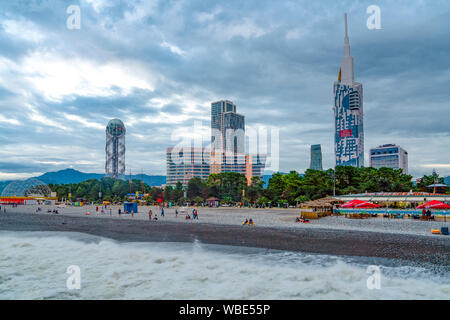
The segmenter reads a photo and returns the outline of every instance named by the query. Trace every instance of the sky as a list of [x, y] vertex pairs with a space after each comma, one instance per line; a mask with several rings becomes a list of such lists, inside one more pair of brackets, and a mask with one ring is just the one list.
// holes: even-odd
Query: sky
[[[348, 12], [351, 52], [355, 62], [355, 80], [363, 84], [364, 96], [365, 162], [369, 166], [368, 148], [389, 143], [398, 144], [409, 152], [409, 172], [415, 177], [431, 173], [434, 167], [441, 176], [450, 175], [450, 18], [450, 2], [446, 0], [352, 1], [195, 0], [127, 1], [88, 0], [50, 1], [0, 0], [0, 180], [24, 178], [69, 167], [86, 172], [104, 172], [105, 152], [105, 126], [111, 118], [120, 118], [126, 125], [126, 171], [153, 175], [166, 173], [166, 149], [191, 136], [194, 123], [202, 123], [206, 137], [209, 133], [211, 101], [230, 99], [237, 105], [237, 111], [246, 116], [246, 128], [274, 128], [279, 131], [280, 172], [295, 170], [302, 172], [310, 166], [310, 144], [322, 144], [324, 168], [334, 167], [334, 150], [333, 84], [337, 79], [344, 43], [344, 12]], [[370, 15], [366, 11], [370, 5], [379, 5], [382, 29], [368, 29], [366, 23]], [[72, 4], [80, 7], [80, 29], [69, 29], [67, 9]]]

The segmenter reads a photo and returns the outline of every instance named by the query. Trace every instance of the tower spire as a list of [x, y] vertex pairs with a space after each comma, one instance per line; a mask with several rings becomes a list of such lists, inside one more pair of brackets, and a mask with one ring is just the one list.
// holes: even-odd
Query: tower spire
[[341, 66], [342, 73], [341, 77], [342, 79], [342, 83], [347, 84], [352, 84], [354, 81], [354, 67], [353, 58], [350, 53], [350, 47], [348, 33], [348, 24], [347, 13], [344, 14], [345, 23], [345, 27], [344, 50], [344, 58], [342, 59]]

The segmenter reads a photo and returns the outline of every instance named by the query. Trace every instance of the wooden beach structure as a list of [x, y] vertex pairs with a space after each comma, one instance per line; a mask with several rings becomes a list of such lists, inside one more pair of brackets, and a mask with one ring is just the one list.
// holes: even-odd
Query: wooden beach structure
[[311, 201], [305, 202], [300, 205], [301, 211], [301, 215], [307, 219], [318, 219], [322, 217], [329, 216], [333, 213], [333, 209], [345, 201], [338, 199], [330, 197], [323, 198]]

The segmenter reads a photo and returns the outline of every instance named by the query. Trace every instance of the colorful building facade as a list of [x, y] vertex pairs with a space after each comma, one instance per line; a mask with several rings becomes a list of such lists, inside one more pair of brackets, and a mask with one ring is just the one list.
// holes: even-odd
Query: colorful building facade
[[335, 137], [335, 146], [334, 144], [336, 166], [351, 166], [360, 167], [364, 166], [364, 139], [363, 116], [363, 85], [354, 81], [354, 63], [353, 58], [350, 54], [350, 47], [348, 35], [347, 19], [347, 15], [345, 15], [344, 57], [341, 62], [341, 68], [339, 74], [338, 81], [334, 83], [334, 99]]

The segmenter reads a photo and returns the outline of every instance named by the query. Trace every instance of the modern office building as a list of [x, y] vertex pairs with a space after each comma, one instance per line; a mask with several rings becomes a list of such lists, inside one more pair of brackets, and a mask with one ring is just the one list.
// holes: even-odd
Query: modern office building
[[403, 173], [408, 174], [408, 155], [407, 151], [400, 147], [394, 144], [387, 144], [374, 148], [370, 149], [370, 166], [376, 168], [387, 167], [395, 169], [402, 169]]
[[177, 182], [181, 182], [185, 186], [191, 178], [196, 177], [206, 180], [210, 173], [210, 150], [205, 148], [199, 148], [185, 147], [183, 148], [167, 148], [166, 152], [167, 170], [167, 179], [166, 184], [169, 186], [175, 186]]
[[310, 169], [319, 170], [323, 170], [322, 163], [322, 158], [321, 145], [319, 144], [315, 145], [311, 145], [311, 152]]
[[335, 154], [336, 166], [351, 166], [360, 167], [364, 166], [364, 141], [363, 118], [363, 85], [354, 81], [354, 63], [353, 58], [350, 53], [350, 47], [348, 34], [347, 15], [345, 14], [344, 56], [341, 62], [341, 66], [337, 82], [334, 83], [334, 100], [335, 134]]
[[106, 175], [113, 178], [117, 178], [125, 172], [125, 136], [126, 130], [124, 125], [122, 121], [118, 119], [113, 119], [108, 122], [106, 129], [106, 143], [105, 150], [106, 154], [105, 171]]

